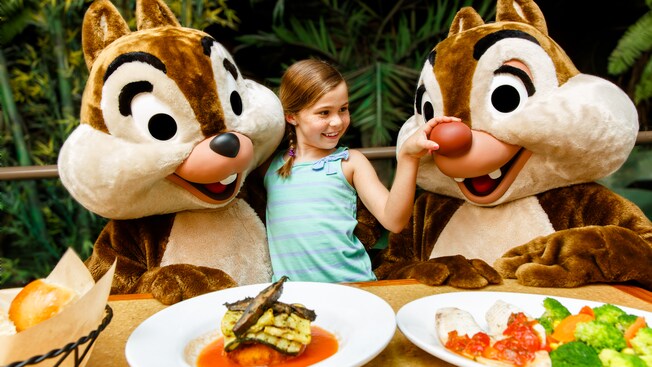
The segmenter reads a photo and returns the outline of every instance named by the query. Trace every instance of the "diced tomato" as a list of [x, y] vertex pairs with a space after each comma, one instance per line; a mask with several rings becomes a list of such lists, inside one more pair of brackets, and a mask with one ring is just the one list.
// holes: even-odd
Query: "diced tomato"
[[490, 344], [490, 337], [485, 333], [481, 332], [476, 334], [470, 339], [467, 334], [459, 336], [456, 331], [449, 332], [448, 340], [445, 347], [457, 353], [470, 357], [474, 357], [482, 354], [482, 353]]

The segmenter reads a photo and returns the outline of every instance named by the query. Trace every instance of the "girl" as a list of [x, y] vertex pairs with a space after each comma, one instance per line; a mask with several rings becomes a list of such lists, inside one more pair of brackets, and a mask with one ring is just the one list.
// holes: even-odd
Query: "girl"
[[279, 92], [287, 124], [286, 135], [290, 149], [273, 157], [264, 177], [264, 184], [267, 191], [266, 225], [275, 282], [285, 274], [292, 280], [331, 282], [367, 281], [376, 279], [371, 267], [371, 263], [363, 245], [353, 233], [356, 223], [356, 195], [385, 228], [393, 232], [400, 232], [407, 224], [413, 207], [419, 158], [428, 152], [438, 149], [438, 145], [428, 139], [428, 134], [438, 122], [460, 120], [448, 117], [435, 118], [409, 138], [398, 153], [395, 178], [390, 192], [380, 181], [372, 165], [361, 152], [337, 146], [350, 123], [347, 83], [335, 68], [320, 60], [309, 59], [300, 61], [290, 66], [282, 77]]

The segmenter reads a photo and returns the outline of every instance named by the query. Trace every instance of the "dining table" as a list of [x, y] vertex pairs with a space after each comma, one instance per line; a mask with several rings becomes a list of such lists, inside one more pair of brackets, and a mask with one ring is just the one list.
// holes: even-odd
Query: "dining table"
[[[113, 311], [113, 317], [110, 323], [97, 339], [87, 364], [90, 367], [116, 367], [129, 366], [125, 354], [125, 347], [130, 334], [146, 319], [169, 306], [164, 305], [148, 294], [131, 294], [127, 295], [110, 295], [108, 302]], [[500, 284], [487, 286], [475, 291], [494, 292], [511, 292], [572, 298], [613, 304], [652, 312], [652, 292], [631, 284], [593, 284], [571, 288], [546, 288], [525, 286], [512, 279], [506, 279]], [[429, 296], [453, 292], [473, 292], [474, 290], [456, 288], [449, 286], [429, 286], [410, 279], [401, 279], [341, 284], [369, 292], [379, 297], [388, 303], [396, 314], [405, 304]], [[364, 366], [399, 366], [403, 367], [420, 366], [454, 366], [424, 351], [412, 343], [397, 327], [393, 336], [385, 348]], [[432, 309], [433, 319], [436, 310]], [[476, 302], [484, 302], [481, 298]]]

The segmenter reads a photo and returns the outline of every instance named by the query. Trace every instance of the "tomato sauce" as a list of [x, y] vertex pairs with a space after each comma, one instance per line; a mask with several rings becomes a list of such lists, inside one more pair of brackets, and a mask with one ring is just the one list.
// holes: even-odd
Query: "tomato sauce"
[[507, 337], [498, 341], [491, 345], [489, 337], [486, 333], [480, 332], [469, 338], [468, 335], [458, 335], [456, 330], [449, 333], [449, 338], [445, 346], [449, 349], [457, 353], [472, 359], [479, 356], [500, 361], [508, 362], [516, 366], [523, 366], [535, 359], [535, 352], [541, 350], [545, 350], [547, 346], [541, 341], [533, 326], [536, 321], [529, 321], [523, 313], [516, 313], [511, 315], [507, 329], [502, 333]]
[[[317, 326], [311, 326], [311, 341], [302, 354], [294, 358], [287, 360], [280, 364], [275, 364], [271, 366], [296, 367], [305, 367], [326, 359], [336, 353], [338, 349], [338, 342], [335, 336], [329, 332]], [[230, 359], [224, 351], [224, 339], [221, 337], [204, 347], [197, 360], [197, 367], [242, 367]]]

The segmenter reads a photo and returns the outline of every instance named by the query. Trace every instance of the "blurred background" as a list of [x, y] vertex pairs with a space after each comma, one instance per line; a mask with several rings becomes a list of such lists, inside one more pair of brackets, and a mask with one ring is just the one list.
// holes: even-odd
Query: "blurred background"
[[[275, 90], [283, 70], [294, 61], [308, 57], [322, 58], [335, 64], [349, 81], [352, 126], [343, 143], [353, 148], [393, 146], [400, 126], [411, 115], [414, 90], [424, 60], [435, 44], [445, 37], [455, 13], [463, 6], [473, 6], [486, 21], [494, 20], [496, 1], [428, 0], [166, 0], [183, 25], [206, 31], [230, 50], [243, 74]], [[0, 8], [0, 167], [55, 165], [61, 144], [78, 124], [80, 101], [87, 75], [81, 48], [81, 22], [90, 1], [74, 0], [1, 0]], [[580, 71], [610, 79], [628, 93], [638, 107], [641, 131], [652, 131], [650, 106], [652, 94], [652, 0], [627, 0], [615, 2], [597, 2], [590, 0], [538, 0], [538, 4], [546, 17], [550, 35], [566, 51]], [[0, 180], [0, 288], [18, 286], [49, 273], [67, 247], [73, 247], [83, 259], [89, 255], [95, 239], [107, 220], [89, 212], [73, 200], [56, 177], [24, 180]], [[652, 143], [637, 145], [626, 164], [602, 183], [636, 203], [652, 218]], [[135, 0], [113, 0], [134, 31]], [[387, 184], [392, 180], [394, 159], [374, 160], [377, 171]]]

